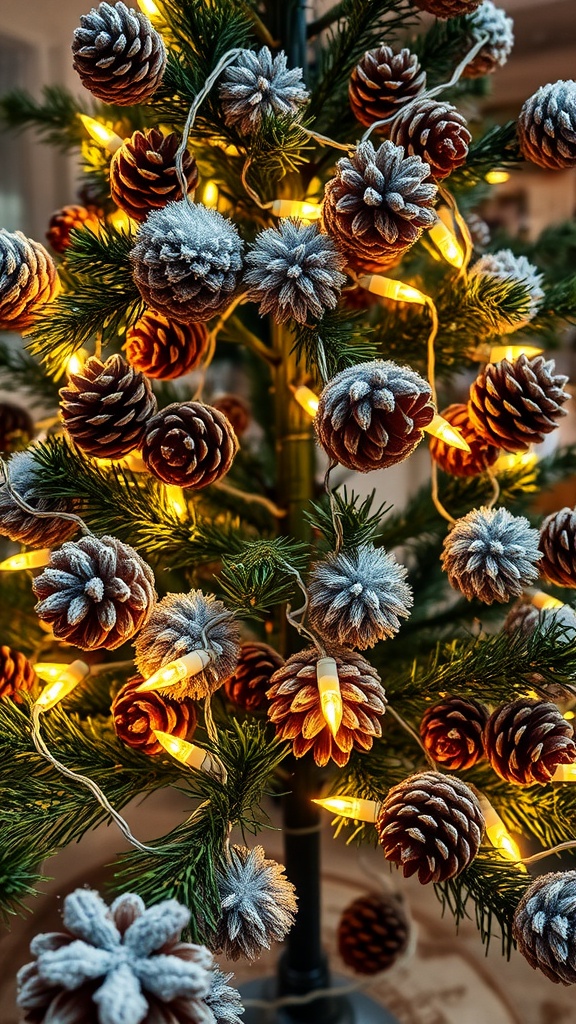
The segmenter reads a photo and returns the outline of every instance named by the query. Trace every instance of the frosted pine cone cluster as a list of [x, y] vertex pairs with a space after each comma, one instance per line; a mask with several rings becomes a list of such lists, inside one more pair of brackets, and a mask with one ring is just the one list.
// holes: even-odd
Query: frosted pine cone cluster
[[264, 45], [258, 53], [243, 49], [234, 62], [227, 67], [222, 77], [220, 96], [224, 117], [227, 125], [237, 128], [240, 134], [251, 136], [257, 132], [264, 118], [275, 116], [297, 115], [301, 107], [307, 102], [308, 94], [302, 79], [302, 68], [288, 69], [286, 53], [282, 52], [273, 57], [268, 47]]
[[295, 889], [286, 876], [284, 867], [273, 860], [266, 858], [264, 849], [260, 846], [250, 849], [237, 845], [229, 846], [226, 857], [219, 869], [217, 879], [222, 909], [222, 914], [214, 940], [215, 949], [223, 952], [228, 959], [237, 960], [241, 958], [256, 959], [274, 942], [281, 942], [293, 926], [297, 908]]
[[[67, 540], [75, 534], [78, 529], [78, 523], [58, 516], [38, 516], [23, 509], [10, 491], [7, 482], [3, 480], [0, 484], [0, 535], [6, 536], [15, 541], [34, 547], [52, 547]], [[33, 449], [12, 454], [8, 464], [8, 473], [11, 487], [16, 495], [32, 509], [43, 513], [52, 512], [75, 513], [78, 509], [78, 502], [74, 499], [39, 496], [38, 488], [43, 469], [33, 456]]]

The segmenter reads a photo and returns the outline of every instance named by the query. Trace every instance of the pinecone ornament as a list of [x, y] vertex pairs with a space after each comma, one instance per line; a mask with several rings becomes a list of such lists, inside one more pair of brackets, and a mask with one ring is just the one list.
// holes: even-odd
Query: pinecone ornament
[[443, 410], [441, 414], [453, 427], [457, 428], [471, 450], [467, 452], [447, 444], [438, 438], [431, 436], [429, 442], [431, 456], [444, 472], [457, 477], [469, 477], [479, 475], [495, 463], [499, 455], [499, 448], [487, 442], [476, 430], [470, 421], [467, 404], [453, 404]]
[[29, 692], [33, 689], [36, 679], [35, 671], [25, 655], [19, 651], [3, 644], [0, 648], [0, 698], [12, 698], [18, 701], [18, 692]]
[[224, 952], [227, 959], [236, 960], [243, 958], [250, 960], [258, 959], [265, 949], [269, 949], [272, 942], [281, 942], [293, 926], [297, 908], [295, 888], [286, 876], [284, 867], [273, 860], [266, 859], [264, 849], [260, 846], [251, 849], [233, 844], [228, 850], [226, 860], [218, 870], [217, 881], [221, 902], [222, 914], [214, 939], [215, 949]]
[[383, 44], [367, 52], [353, 70], [349, 84], [349, 100], [353, 114], [362, 125], [369, 127], [376, 122], [390, 118], [404, 105], [410, 102], [424, 90], [426, 85], [426, 73], [421, 67], [417, 57], [406, 48], [396, 51], [390, 46]]
[[167, 380], [178, 378], [198, 367], [208, 351], [209, 339], [208, 331], [204, 323], [181, 324], [170, 320], [152, 310], [147, 310], [126, 332], [125, 354], [128, 361], [132, 367], [152, 379]]
[[268, 645], [260, 642], [246, 642], [241, 645], [238, 662], [234, 671], [225, 681], [224, 686], [226, 694], [231, 703], [245, 711], [251, 713], [266, 710], [268, 705], [267, 691], [270, 687], [271, 676], [284, 664], [283, 658], [272, 648]]
[[407, 458], [422, 440], [423, 430], [431, 421], [435, 412], [429, 384], [413, 369], [389, 361], [375, 360], [344, 369], [328, 382], [321, 394], [314, 425], [319, 441], [331, 460], [359, 472], [367, 472], [396, 464]]
[[[152, 210], [163, 208], [168, 202], [182, 199], [182, 190], [177, 175], [175, 158], [181, 139], [176, 133], [165, 134], [156, 127], [135, 132], [114, 154], [110, 164], [110, 183], [111, 197], [119, 208], [136, 221], [143, 221]], [[186, 150], [183, 155], [182, 170], [187, 183], [187, 193], [193, 193], [198, 183], [198, 170], [195, 158]]]
[[[60, 517], [36, 516], [22, 508], [13, 497], [4, 481], [0, 485], [0, 535], [9, 537], [13, 541], [22, 543], [34, 548], [51, 547], [64, 542], [76, 533], [79, 524]], [[31, 449], [11, 455], [8, 465], [10, 484], [15, 493], [30, 507], [40, 512], [54, 512], [75, 513], [78, 509], [78, 502], [72, 499], [39, 496], [38, 489], [42, 474], [42, 468], [34, 458]]]
[[53, 250], [59, 254], [63, 254], [70, 245], [72, 230], [88, 229], [96, 233], [100, 225], [99, 215], [103, 214], [96, 206], [87, 207], [73, 204], [65, 206], [58, 210], [51, 216], [46, 233], [47, 240]]
[[147, 422], [142, 448], [142, 457], [150, 471], [165, 483], [198, 489], [204, 488], [218, 480], [228, 472], [238, 448], [237, 440], [230, 423], [222, 413], [212, 407], [199, 402], [172, 403]]
[[408, 919], [402, 905], [402, 901], [398, 896], [373, 892], [360, 896], [345, 908], [339, 922], [337, 936], [339, 953], [344, 963], [358, 973], [367, 976], [377, 974], [391, 967], [406, 949], [408, 945], [410, 929]]
[[534, 969], [539, 969], [551, 982], [572, 985], [576, 983], [576, 945], [574, 938], [576, 931], [576, 871], [547, 873], [534, 879], [517, 906], [512, 923], [512, 931], [520, 952]]
[[546, 517], [541, 525], [540, 536], [540, 546], [543, 556], [539, 564], [540, 575], [550, 582], [565, 588], [576, 588], [576, 510], [566, 507]]
[[390, 130], [390, 140], [398, 146], [404, 147], [405, 153], [409, 156], [418, 156], [429, 165], [432, 177], [436, 180], [443, 180], [466, 161], [469, 146], [472, 140], [465, 117], [454, 106], [448, 103], [423, 98], [411, 104], [409, 108], [402, 110], [392, 124]]
[[162, 79], [166, 62], [166, 51], [161, 37], [144, 14], [119, 2], [113, 5], [103, 2], [80, 19], [80, 26], [75, 30], [72, 43], [73, 65], [86, 89], [95, 97], [106, 103], [119, 106], [129, 106], [144, 103], [152, 96]]
[[131, 252], [134, 281], [143, 298], [148, 305], [171, 320], [181, 323], [189, 323], [209, 320], [229, 305], [237, 287], [242, 266], [243, 243], [234, 224], [216, 211], [184, 199], [169, 203], [161, 209], [153, 211], [139, 229], [135, 246]]
[[238, 395], [232, 394], [223, 394], [212, 400], [212, 407], [224, 415], [231, 425], [236, 436], [239, 437], [244, 434], [250, 425], [252, 419], [250, 407], [246, 401]]
[[469, 275], [473, 282], [477, 278], [487, 277], [509, 282], [513, 281], [524, 286], [526, 294], [522, 307], [514, 312], [513, 320], [509, 315], [498, 315], [498, 309], [493, 306], [492, 311], [495, 321], [495, 329], [500, 333], [507, 334], [525, 326], [532, 320], [540, 308], [544, 294], [542, 287], [543, 277], [534, 265], [523, 256], [515, 256], [509, 248], [494, 253], [486, 254], [476, 261], [470, 270]]
[[147, 423], [155, 414], [157, 405], [149, 382], [144, 375], [127, 364], [119, 354], [112, 354], [104, 363], [96, 356], [89, 357], [80, 371], [70, 374], [67, 386], [60, 390], [60, 411], [67, 433], [78, 447], [86, 454], [94, 457], [116, 459], [126, 455], [142, 444]]
[[472, 790], [456, 777], [428, 771], [414, 774], [390, 790], [382, 805], [376, 827], [386, 859], [402, 867], [404, 876], [409, 877], [416, 873], [421, 884], [437, 883], [456, 877], [471, 863], [480, 848], [485, 824], [478, 800]]
[[28, 411], [22, 407], [5, 401], [0, 401], [0, 454], [9, 454], [26, 446], [32, 438], [34, 431], [34, 423]]
[[545, 784], [550, 782], [558, 765], [576, 762], [576, 747], [572, 725], [564, 719], [557, 706], [551, 702], [521, 698], [511, 703], [502, 705], [493, 712], [486, 725], [484, 733], [484, 742], [486, 754], [493, 769], [504, 780], [522, 785], [537, 783]]
[[425, 747], [432, 757], [444, 770], [464, 770], [471, 767], [484, 757], [483, 732], [489, 716], [488, 709], [478, 701], [468, 698], [450, 697], [427, 709], [420, 723], [420, 734]]
[[517, 126], [520, 149], [525, 159], [545, 169], [564, 169], [576, 166], [576, 80], [558, 81], [540, 88], [525, 101], [520, 113]]
[[386, 698], [378, 673], [362, 656], [353, 651], [343, 651], [335, 656], [340, 684], [343, 713], [342, 722], [334, 738], [322, 714], [317, 678], [318, 649], [311, 647], [292, 656], [273, 674], [268, 692], [269, 707], [268, 716], [275, 727], [278, 738], [292, 741], [294, 755], [298, 758], [312, 751], [316, 764], [322, 767], [332, 760], [341, 767], [347, 764], [352, 750], [366, 751], [371, 749], [374, 737], [380, 737], [382, 733], [380, 719], [385, 712]]
[[38, 312], [59, 293], [60, 284], [55, 265], [47, 250], [39, 243], [27, 238], [22, 232], [18, 231], [12, 233], [0, 228], [0, 330], [22, 332], [31, 327]]
[[419, 238], [425, 228], [430, 228], [436, 219], [432, 207], [437, 191], [435, 183], [425, 180], [430, 177], [430, 167], [417, 156], [405, 156], [403, 149], [386, 140], [376, 151], [370, 141], [360, 143], [353, 155], [337, 161], [337, 175], [326, 184], [324, 197], [323, 212], [324, 226], [346, 256], [351, 266], [358, 270], [381, 271], [394, 262]]
[[482, 0], [414, 0], [415, 5], [419, 8], [433, 15], [438, 18], [445, 19], [466, 15], [476, 10]]
[[512, 362], [504, 359], [496, 363], [489, 363], [471, 385], [468, 408], [470, 420], [477, 431], [488, 442], [509, 452], [527, 451], [530, 445], [541, 443], [547, 434], [557, 428], [559, 419], [567, 414], [563, 406], [570, 396], [564, 387], [568, 380], [567, 376], [555, 373], [555, 362], [540, 355], [530, 358], [522, 354]]
[[246, 49], [240, 52], [233, 63], [225, 69], [219, 91], [224, 118], [227, 125], [237, 129], [241, 136], [251, 136], [259, 130], [263, 119], [273, 116], [277, 117], [296, 116], [308, 99], [308, 94], [303, 81], [302, 68], [287, 68], [287, 55], [282, 51], [274, 57], [265, 45], [258, 53]]
[[137, 675], [128, 681], [117, 693], [111, 707], [111, 711], [115, 732], [122, 742], [144, 754], [153, 755], [164, 753], [164, 748], [155, 737], [154, 729], [182, 739], [191, 739], [195, 731], [197, 719], [195, 706], [190, 702], [178, 702], [162, 696], [157, 691], [137, 692], [137, 688], [143, 681], [142, 677]]
[[155, 602], [154, 576], [151, 569], [131, 547], [110, 536], [96, 537], [88, 534], [77, 541], [68, 541], [51, 554], [48, 567], [32, 581], [32, 589], [38, 600], [35, 610], [41, 619], [51, 625], [55, 637], [84, 650], [103, 648], [116, 649], [133, 637], [149, 618]]
[[502, 10], [494, 5], [491, 0], [484, 0], [469, 17], [470, 35], [469, 44], [470, 48], [484, 36], [488, 36], [487, 40], [473, 59], [467, 64], [462, 73], [462, 78], [476, 78], [491, 74], [501, 67], [505, 65], [514, 45], [513, 20]]
[[510, 633], [520, 630], [526, 634], [531, 636], [537, 629], [544, 633], [553, 632], [555, 641], [560, 644], [567, 643], [573, 643], [576, 639], [576, 613], [569, 605], [553, 608], [540, 610], [530, 603], [521, 602], [514, 603], [507, 616], [502, 627], [505, 632]]

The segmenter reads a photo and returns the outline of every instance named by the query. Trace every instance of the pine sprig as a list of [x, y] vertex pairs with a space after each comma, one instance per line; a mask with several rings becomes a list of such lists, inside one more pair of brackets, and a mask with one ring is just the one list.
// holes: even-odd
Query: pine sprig
[[[382, 518], [392, 508], [383, 503], [373, 512], [373, 508], [376, 490], [364, 498], [352, 490], [349, 494], [345, 486], [341, 493], [337, 490], [333, 491], [334, 513], [341, 525], [342, 547], [347, 548], [356, 548], [371, 541], [378, 531]], [[310, 502], [310, 508], [303, 514], [314, 530], [318, 530], [333, 549], [336, 545], [337, 539], [332, 511], [326, 495], [320, 502]]]
[[494, 125], [479, 139], [474, 141], [470, 148], [466, 162], [463, 166], [455, 170], [450, 177], [450, 189], [455, 193], [464, 192], [474, 187], [483, 181], [487, 173], [495, 167], [506, 168], [514, 168], [523, 161], [519, 149], [516, 126], [516, 122], [512, 120], [502, 126]]
[[307, 371], [326, 381], [342, 369], [376, 358], [377, 354], [377, 347], [370, 337], [370, 330], [363, 321], [362, 314], [340, 307], [333, 311], [327, 311], [317, 325], [294, 325], [294, 349], [297, 359], [303, 361]]
[[296, 588], [296, 574], [305, 569], [309, 556], [307, 546], [285, 537], [277, 537], [268, 541], [262, 540], [245, 543], [235, 555], [223, 558], [223, 563], [218, 582], [227, 599], [229, 605], [238, 609], [256, 613], [292, 599]]

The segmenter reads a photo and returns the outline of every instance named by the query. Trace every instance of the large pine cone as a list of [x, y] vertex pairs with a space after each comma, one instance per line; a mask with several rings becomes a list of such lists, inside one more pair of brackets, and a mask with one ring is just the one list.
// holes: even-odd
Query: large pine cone
[[52, 300], [58, 293], [60, 285], [55, 265], [47, 250], [40, 243], [28, 238], [20, 231], [12, 233], [0, 228], [0, 330], [22, 332], [32, 325], [36, 315], [44, 305]]
[[344, 963], [360, 974], [373, 975], [389, 968], [407, 948], [409, 936], [409, 923], [399, 898], [388, 894], [370, 893], [358, 898], [346, 907], [340, 919], [337, 936], [339, 953]]
[[419, 881], [423, 884], [441, 882], [459, 875], [475, 857], [480, 847], [485, 825], [479, 803], [472, 790], [457, 778], [429, 771], [415, 774], [390, 790], [381, 808], [376, 827], [385, 857], [402, 867], [404, 876], [409, 877], [417, 872]]
[[60, 389], [62, 419], [68, 433], [77, 446], [85, 453], [94, 457], [115, 459], [125, 456], [141, 444], [147, 423], [156, 411], [156, 401], [149, 383], [143, 374], [133, 369], [119, 354], [113, 354], [103, 363], [96, 355], [88, 358], [81, 371], [70, 375], [67, 387]]
[[465, 162], [472, 137], [468, 129], [466, 119], [452, 104], [435, 100], [428, 100], [424, 98], [411, 105], [408, 109], [402, 110], [392, 124], [390, 131], [390, 138], [396, 145], [404, 147], [406, 154], [412, 156], [418, 156], [430, 166], [432, 176], [437, 180], [442, 180]]
[[238, 663], [233, 674], [225, 680], [224, 686], [227, 697], [235, 705], [245, 711], [254, 713], [268, 708], [268, 699], [266, 695], [269, 688], [272, 674], [284, 664], [282, 657], [272, 648], [268, 645], [260, 642], [246, 642], [241, 645]]
[[541, 575], [550, 582], [566, 588], [576, 588], [576, 510], [566, 507], [548, 516], [543, 522], [541, 526], [539, 547], [543, 554], [539, 567]]
[[416, 6], [438, 18], [445, 19], [465, 15], [470, 13], [476, 9], [480, 4], [482, 0], [413, 0]]
[[556, 363], [539, 355], [530, 358], [522, 354], [512, 362], [505, 359], [496, 363], [488, 363], [471, 386], [468, 408], [470, 419], [477, 432], [490, 443], [509, 452], [527, 451], [530, 445], [541, 443], [546, 435], [558, 426], [558, 420], [567, 414], [562, 405], [570, 397], [564, 386], [568, 380], [567, 376], [554, 373]]
[[357, 120], [367, 128], [376, 122], [389, 118], [398, 111], [399, 107], [411, 101], [425, 89], [426, 81], [426, 72], [421, 68], [417, 56], [411, 53], [406, 47], [397, 52], [388, 45], [383, 44], [376, 48], [368, 51], [352, 72], [349, 85], [349, 100], [352, 111]]
[[377, 672], [362, 656], [352, 650], [335, 657], [340, 683], [343, 712], [342, 722], [334, 739], [322, 714], [317, 679], [318, 650], [311, 647], [292, 656], [273, 674], [267, 696], [270, 703], [268, 713], [271, 722], [275, 725], [278, 738], [292, 741], [294, 756], [299, 758], [312, 751], [316, 765], [325, 766], [331, 759], [341, 767], [348, 763], [352, 750], [366, 751], [372, 748], [374, 738], [382, 735], [380, 719], [385, 711], [386, 697]]
[[25, 655], [19, 651], [3, 644], [0, 648], [0, 698], [17, 698], [19, 691], [31, 691], [37, 678], [32, 666]]
[[542, 87], [524, 103], [519, 116], [517, 126], [520, 149], [526, 160], [546, 169], [562, 169], [576, 166], [576, 82], [572, 80], [566, 81], [560, 80]]
[[32, 581], [32, 588], [38, 600], [35, 610], [41, 619], [51, 624], [55, 637], [84, 650], [100, 648], [114, 649], [131, 639], [146, 622], [152, 611], [155, 599], [154, 576], [150, 568], [131, 547], [110, 536], [97, 537], [90, 535], [81, 538], [76, 542], [70, 541], [51, 553], [48, 567]]
[[[12, 540], [35, 548], [50, 547], [62, 543], [72, 536], [78, 529], [78, 523], [57, 516], [51, 517], [44, 515], [38, 516], [28, 512], [19, 505], [3, 481], [0, 485], [0, 535], [8, 537]], [[79, 502], [70, 498], [46, 497], [38, 497], [38, 483], [42, 473], [42, 467], [34, 459], [30, 450], [15, 453], [10, 459], [8, 464], [11, 487], [31, 508], [41, 512], [55, 512], [74, 513], [78, 511]]]
[[484, 757], [483, 731], [490, 714], [485, 706], [470, 698], [450, 697], [427, 709], [420, 723], [420, 734], [425, 747], [435, 762], [439, 763], [443, 769], [454, 770], [464, 770], [471, 767]]
[[137, 322], [126, 331], [126, 356], [131, 366], [153, 379], [168, 380], [177, 378], [197, 368], [206, 354], [209, 341], [208, 331], [204, 323], [183, 324], [168, 320], [162, 315], [148, 309]]
[[185, 702], [173, 701], [155, 691], [137, 693], [136, 689], [143, 682], [143, 678], [138, 675], [131, 679], [118, 691], [111, 706], [114, 728], [120, 740], [140, 752], [150, 755], [162, 754], [165, 750], [154, 735], [154, 729], [182, 739], [191, 738], [195, 731], [197, 719], [195, 705], [189, 701]]
[[320, 443], [331, 459], [351, 469], [363, 472], [389, 467], [407, 458], [423, 438], [423, 428], [429, 424], [434, 414], [430, 386], [417, 372], [389, 361], [376, 360], [345, 369], [329, 381], [322, 392], [314, 425]]
[[87, 207], [78, 205], [67, 205], [56, 211], [51, 217], [46, 234], [46, 238], [53, 250], [62, 255], [70, 244], [70, 237], [73, 230], [87, 229], [96, 232], [100, 224], [99, 216], [100, 212], [96, 206]]
[[[112, 198], [120, 209], [137, 221], [143, 221], [151, 210], [164, 207], [168, 202], [182, 198], [182, 190], [176, 172], [175, 156], [181, 141], [176, 133], [163, 134], [159, 129], [153, 128], [135, 132], [115, 153], [110, 163], [110, 186]], [[186, 151], [183, 155], [182, 168], [188, 185], [187, 193], [194, 192], [198, 182], [198, 170], [194, 157]]]
[[149, 470], [165, 483], [198, 489], [206, 487], [218, 480], [228, 472], [238, 448], [238, 443], [231, 425], [224, 415], [212, 407], [199, 402], [172, 403], [150, 419], [147, 425], [142, 448], [142, 456]]
[[529, 785], [536, 782], [545, 784], [550, 782], [558, 765], [576, 762], [576, 745], [574, 741], [572, 725], [564, 719], [557, 706], [549, 702], [522, 698], [497, 708], [490, 717], [484, 731], [484, 742], [486, 753], [492, 767], [502, 779], [522, 785]]
[[32, 438], [34, 431], [34, 424], [32, 418], [25, 408], [2, 401], [0, 405], [0, 453], [9, 454], [26, 446]]
[[477, 476], [495, 463], [499, 455], [499, 448], [488, 443], [475, 429], [470, 421], [467, 404], [453, 404], [442, 411], [441, 415], [454, 427], [458, 429], [463, 438], [468, 444], [470, 448], [469, 453], [463, 450], [447, 444], [437, 437], [430, 436], [429, 443], [431, 456], [444, 472], [457, 477]]
[[161, 37], [144, 14], [119, 2], [113, 5], [103, 2], [80, 19], [80, 27], [75, 30], [72, 45], [73, 65], [86, 89], [103, 102], [115, 105], [128, 106], [142, 103], [151, 97], [162, 79], [166, 62], [166, 51]]
[[576, 947], [573, 940], [576, 930], [576, 871], [565, 871], [546, 874], [534, 879], [516, 908], [513, 920], [513, 935], [518, 945], [518, 949], [534, 970], [538, 969], [553, 982], [568, 985], [576, 985]]

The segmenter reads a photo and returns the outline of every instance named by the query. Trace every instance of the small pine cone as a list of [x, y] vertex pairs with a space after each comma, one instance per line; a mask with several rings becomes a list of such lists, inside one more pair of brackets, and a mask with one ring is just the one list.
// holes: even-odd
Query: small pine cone
[[546, 435], [558, 427], [558, 420], [567, 414], [562, 406], [571, 395], [563, 388], [569, 377], [555, 373], [555, 362], [539, 355], [529, 358], [522, 354], [512, 362], [504, 359], [496, 363], [488, 363], [471, 386], [468, 408], [470, 419], [477, 432], [490, 443], [509, 452], [527, 451], [530, 445], [541, 443]]
[[216, 873], [222, 912], [214, 938], [214, 946], [230, 960], [246, 959], [253, 960], [261, 956], [264, 950], [270, 948], [271, 942], [282, 942], [294, 924], [297, 907], [295, 886], [286, 877], [284, 866], [266, 857], [263, 847], [257, 846], [252, 849], [233, 844], [228, 849], [226, 858]]
[[484, 0], [471, 15], [469, 22], [471, 31], [468, 45], [469, 49], [484, 36], [488, 36], [487, 40], [473, 59], [467, 64], [462, 73], [462, 78], [478, 78], [494, 73], [498, 68], [505, 65], [514, 45], [513, 20], [502, 10], [496, 7], [491, 0]]
[[545, 784], [550, 782], [558, 765], [576, 762], [576, 744], [573, 737], [573, 727], [563, 716], [556, 705], [546, 701], [521, 698], [511, 703], [502, 705], [493, 712], [486, 725], [484, 733], [485, 751], [492, 768], [504, 780], [522, 785], [537, 783]]
[[335, 658], [339, 677], [343, 710], [342, 722], [334, 738], [322, 714], [317, 679], [318, 652], [316, 648], [308, 648], [292, 656], [273, 675], [268, 693], [270, 721], [275, 725], [278, 738], [293, 741], [293, 754], [298, 758], [312, 751], [316, 764], [322, 768], [332, 760], [341, 767], [347, 764], [353, 749], [364, 752], [372, 748], [374, 738], [382, 735], [380, 719], [385, 712], [386, 698], [378, 673], [362, 656], [353, 651], [343, 651]]
[[435, 100], [428, 100], [424, 98], [410, 105], [408, 109], [402, 110], [392, 124], [389, 137], [394, 144], [404, 147], [407, 156], [418, 156], [430, 166], [432, 177], [436, 180], [444, 179], [465, 162], [472, 137], [468, 129], [466, 119], [452, 104]]
[[239, 437], [246, 432], [251, 422], [251, 409], [247, 402], [238, 395], [230, 394], [222, 394], [212, 401], [212, 407], [220, 412], [228, 419], [231, 424], [235, 434]]
[[73, 64], [84, 86], [92, 95], [106, 103], [121, 106], [130, 106], [143, 103], [151, 97], [162, 79], [166, 62], [166, 51], [161, 37], [144, 14], [119, 2], [113, 5], [103, 2], [80, 19], [80, 26], [75, 30], [72, 44]]
[[[180, 136], [175, 133], [164, 134], [160, 129], [152, 128], [136, 132], [120, 146], [113, 156], [110, 165], [110, 183], [111, 197], [119, 208], [136, 221], [143, 221], [152, 210], [162, 208], [168, 203], [182, 198], [182, 189], [177, 176], [175, 156], [180, 144]], [[186, 150], [183, 155], [182, 168], [187, 184], [187, 193], [193, 193], [198, 183], [198, 171], [195, 158]]]
[[480, 848], [485, 825], [479, 802], [472, 790], [456, 777], [429, 771], [415, 774], [390, 790], [382, 805], [376, 826], [385, 857], [402, 867], [404, 876], [409, 877], [417, 872], [419, 881], [423, 884], [441, 882], [456, 877], [471, 863]]
[[30, 692], [34, 685], [36, 678], [34, 669], [24, 654], [6, 645], [1, 645], [0, 650], [0, 698], [13, 698], [18, 700], [18, 691]]
[[422, 440], [424, 428], [430, 423], [435, 411], [432, 403], [430, 386], [416, 371], [389, 361], [375, 360], [344, 369], [328, 382], [321, 394], [314, 425], [320, 443], [331, 459], [350, 469], [365, 472], [385, 468], [400, 462], [407, 458]]
[[[79, 524], [60, 517], [35, 516], [19, 506], [5, 484], [0, 482], [0, 534], [8, 537], [13, 541], [22, 543], [34, 548], [51, 547], [62, 543], [75, 534]], [[42, 466], [33, 458], [32, 449], [12, 454], [8, 464], [10, 483], [15, 493], [20, 497], [32, 508], [42, 512], [54, 512], [75, 513], [78, 509], [79, 503], [73, 499], [53, 497], [39, 497], [37, 489], [42, 475]]]
[[466, 15], [476, 10], [482, 0], [413, 0], [416, 6], [438, 18], [445, 19]]
[[42, 244], [26, 237], [20, 230], [12, 233], [0, 228], [0, 330], [22, 332], [31, 327], [38, 312], [59, 293], [60, 284], [54, 261]]
[[156, 597], [152, 570], [131, 547], [110, 536], [96, 537], [88, 534], [75, 542], [70, 540], [51, 553], [48, 567], [32, 581], [32, 588], [38, 600], [35, 610], [41, 619], [52, 625], [54, 636], [83, 650], [92, 650], [98, 648], [115, 649], [132, 638], [147, 621], [152, 611]]
[[204, 323], [181, 324], [169, 320], [152, 310], [148, 310], [127, 330], [125, 351], [126, 357], [131, 366], [151, 379], [168, 380], [178, 378], [195, 369], [200, 365], [208, 349], [208, 331]]
[[512, 633], [518, 630], [530, 635], [537, 629], [543, 620], [545, 613], [541, 611], [533, 605], [520, 600], [514, 603], [507, 615], [502, 627], [503, 631], [508, 633]]
[[525, 159], [545, 169], [562, 169], [576, 167], [576, 81], [572, 80], [565, 81], [560, 80], [555, 83], [539, 88], [535, 94], [525, 101], [520, 113], [517, 126], [520, 149]]
[[512, 931], [520, 952], [533, 969], [538, 969], [552, 982], [567, 985], [576, 985], [576, 945], [574, 939], [576, 932], [576, 871], [546, 873], [534, 879], [516, 908], [512, 924]]
[[339, 954], [345, 964], [361, 975], [374, 975], [391, 967], [408, 946], [409, 934], [409, 923], [399, 897], [383, 893], [369, 893], [359, 897], [345, 908], [339, 922], [337, 936]]
[[542, 287], [543, 277], [525, 256], [516, 256], [510, 249], [504, 249], [497, 252], [486, 254], [476, 261], [470, 270], [469, 275], [472, 284], [484, 279], [509, 283], [514, 282], [523, 286], [525, 293], [518, 308], [512, 312], [503, 310], [494, 303], [490, 304], [490, 314], [494, 321], [494, 332], [505, 334], [513, 332], [527, 325], [537, 314], [544, 298]]
[[200, 402], [172, 403], [156, 414], [147, 423], [142, 448], [142, 457], [150, 472], [165, 483], [198, 489], [204, 488], [218, 480], [228, 472], [238, 448], [238, 443], [230, 422], [221, 412]]
[[490, 714], [485, 706], [470, 698], [450, 697], [427, 709], [420, 723], [420, 733], [425, 747], [435, 761], [448, 770], [464, 770], [471, 767], [484, 757], [483, 731]]
[[553, 631], [555, 642], [559, 644], [572, 643], [576, 640], [576, 614], [573, 608], [565, 604], [561, 606], [540, 610], [530, 603], [519, 601], [512, 606], [503, 624], [503, 631], [509, 633], [520, 630], [529, 636], [538, 630], [544, 633]]
[[9, 454], [26, 446], [32, 438], [34, 431], [34, 424], [31, 416], [24, 408], [5, 401], [0, 401], [0, 453]]
[[51, 216], [46, 234], [47, 240], [54, 251], [62, 255], [69, 246], [71, 233], [74, 230], [88, 229], [96, 233], [100, 223], [98, 209], [94, 207], [86, 207], [78, 205], [67, 205], [58, 210]]
[[238, 663], [232, 675], [225, 680], [224, 686], [226, 694], [231, 703], [247, 712], [253, 713], [268, 709], [267, 691], [270, 687], [270, 680], [275, 671], [285, 663], [282, 657], [272, 648], [266, 644], [258, 642], [248, 642], [241, 645]]
[[541, 576], [550, 582], [565, 588], [576, 588], [576, 510], [566, 507], [546, 517], [541, 526], [539, 547], [543, 554], [539, 567]]
[[195, 731], [197, 719], [195, 705], [190, 702], [177, 702], [154, 691], [136, 693], [136, 689], [144, 680], [138, 675], [131, 679], [119, 690], [114, 699], [111, 708], [114, 727], [117, 735], [122, 742], [144, 754], [153, 755], [164, 753], [164, 748], [155, 737], [153, 730], [158, 730], [180, 739], [191, 739]]
[[65, 427], [70, 437], [83, 452], [90, 456], [113, 459], [123, 457], [141, 445], [147, 423], [156, 411], [156, 401], [149, 382], [143, 374], [135, 370], [118, 354], [113, 354], [104, 363], [96, 356], [89, 357], [81, 370], [70, 375], [67, 386], [60, 390], [60, 410]]
[[247, 49], [240, 50], [234, 61], [227, 66], [222, 75], [219, 92], [225, 123], [229, 126], [237, 129], [241, 136], [251, 136], [259, 131], [263, 120], [298, 115], [300, 108], [308, 101], [308, 94], [303, 81], [303, 71], [299, 67], [287, 68], [287, 55], [282, 51], [273, 57], [268, 47], [264, 46], [257, 53]]
[[354, 69], [349, 82], [349, 100], [353, 114], [362, 125], [369, 127], [377, 121], [387, 119], [396, 113], [401, 106], [411, 101], [426, 88], [426, 73], [421, 67], [417, 57], [406, 48], [396, 51], [390, 46], [383, 44], [368, 51]]
[[499, 455], [499, 448], [488, 443], [475, 429], [470, 420], [467, 404], [453, 404], [442, 411], [441, 415], [454, 427], [458, 429], [463, 438], [468, 444], [471, 450], [467, 452], [447, 444], [438, 438], [431, 436], [429, 442], [431, 456], [444, 472], [457, 477], [477, 476], [495, 463]]

